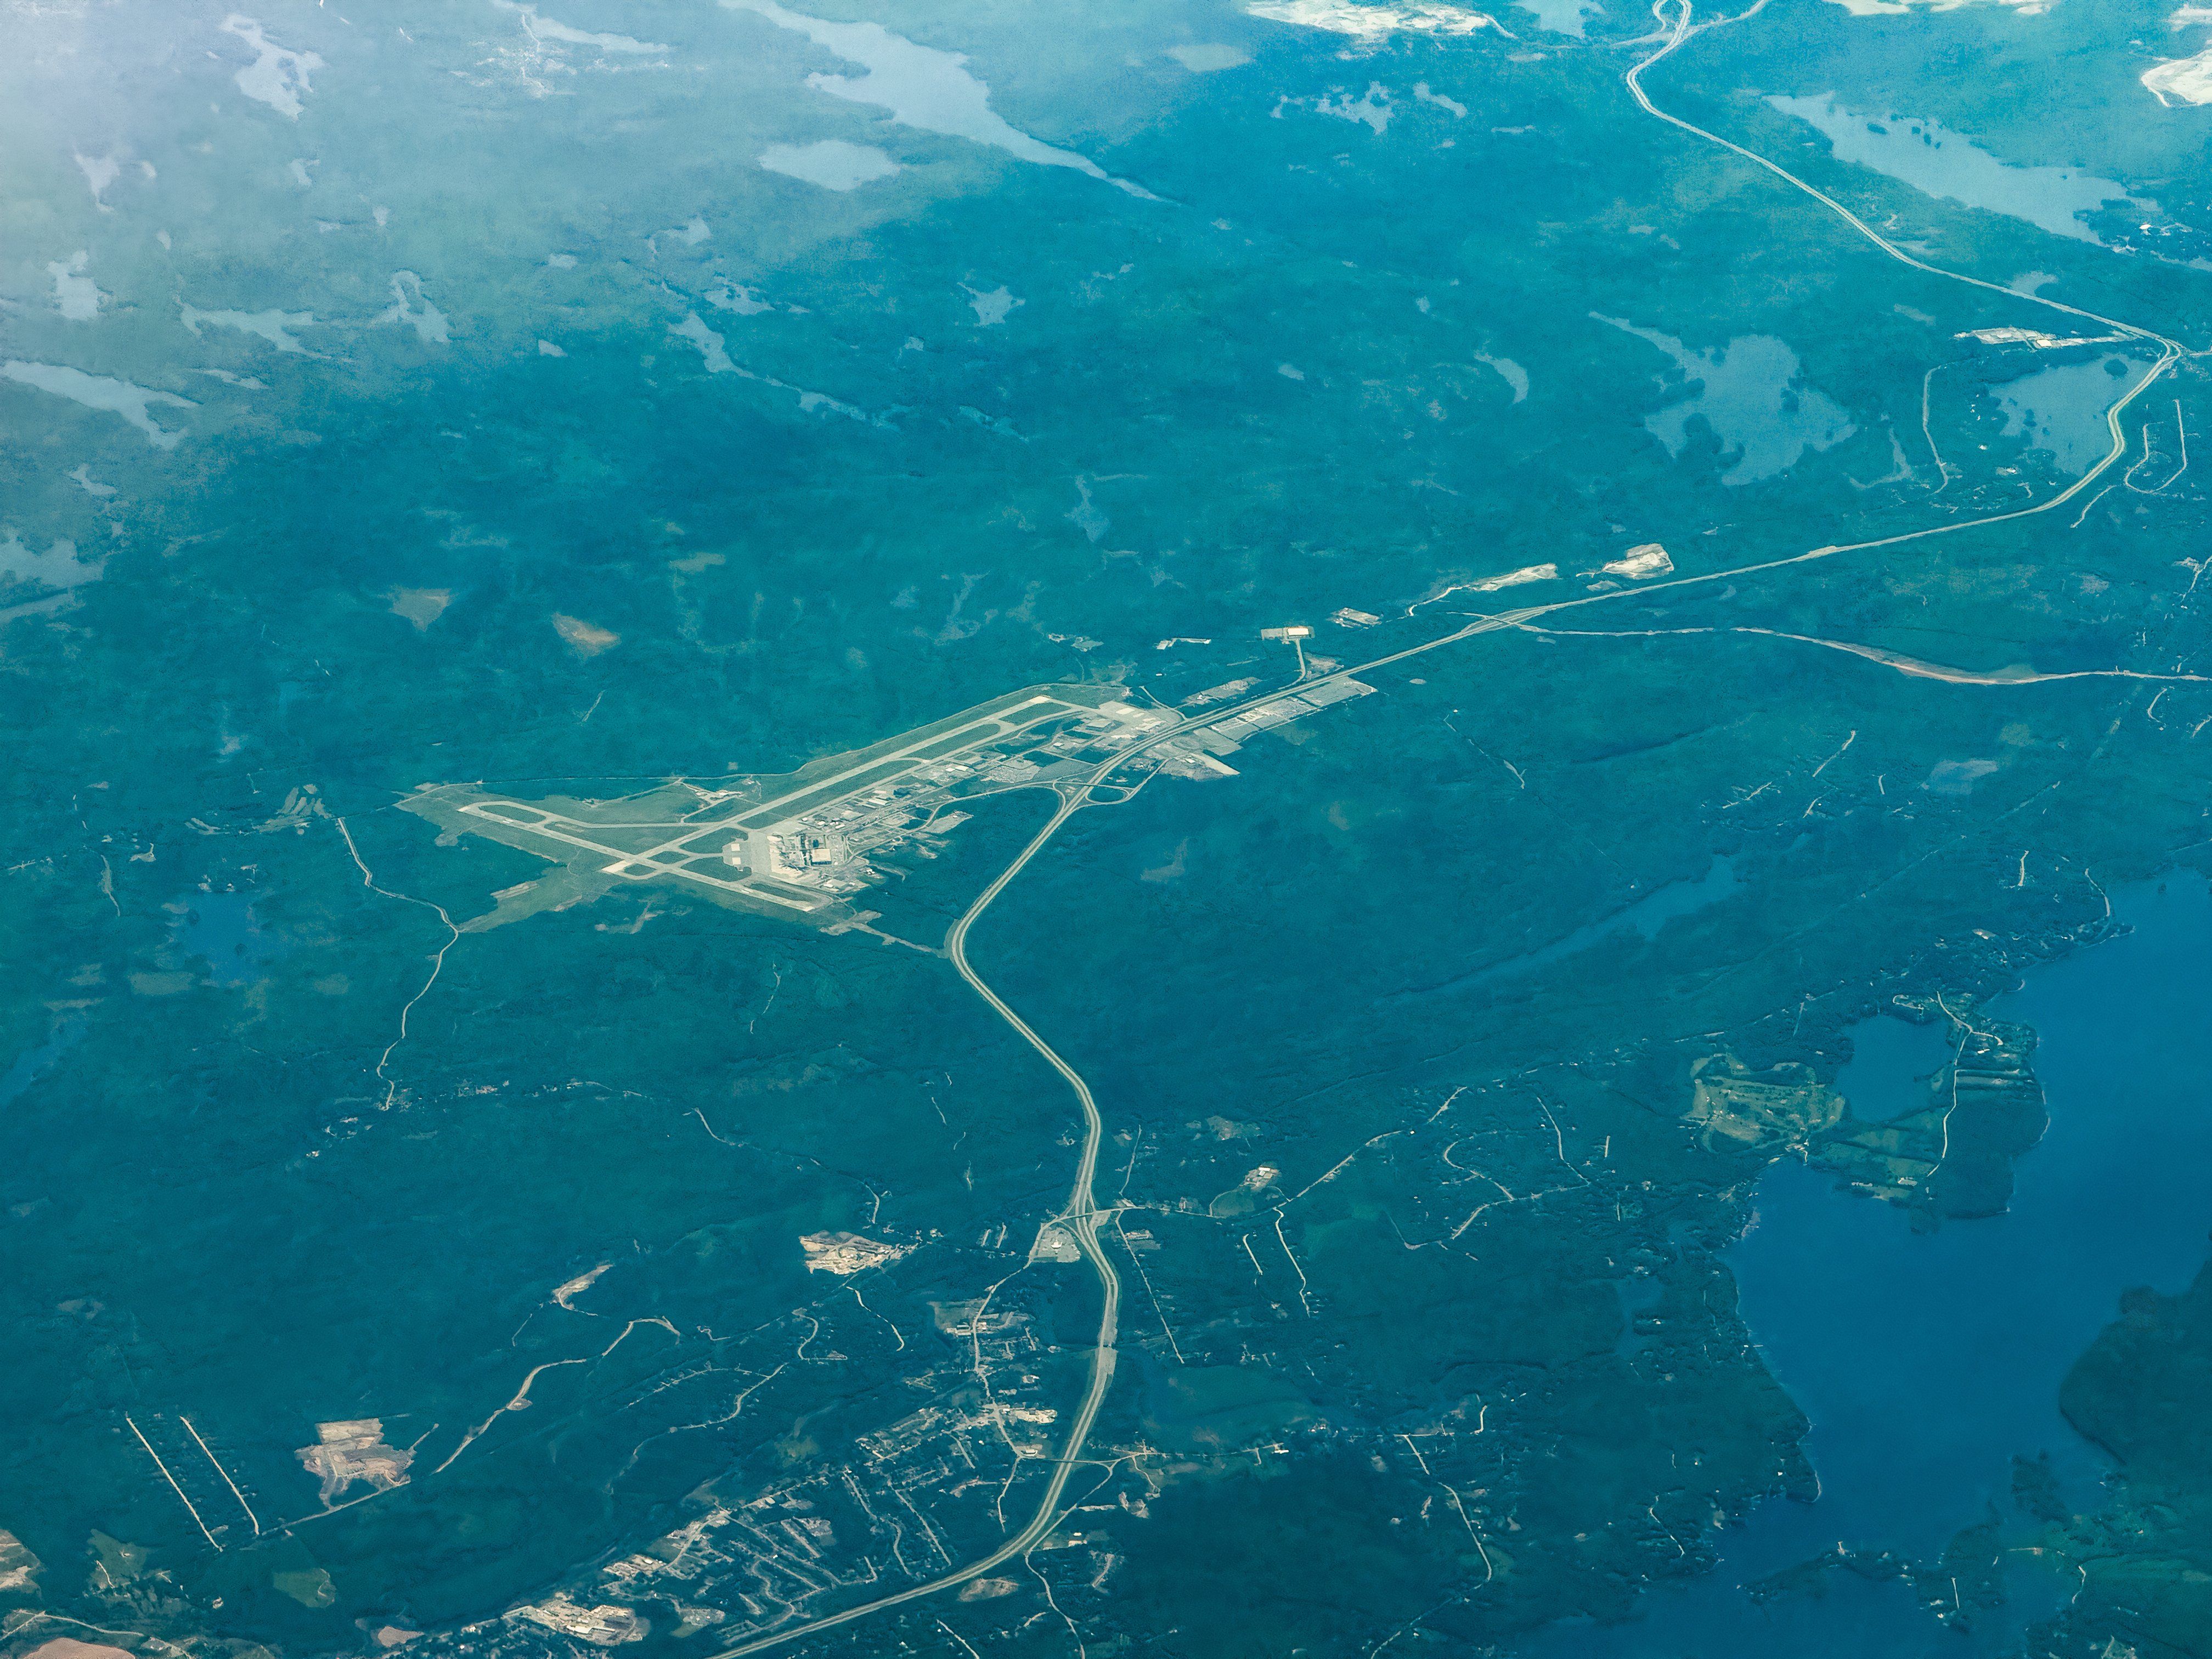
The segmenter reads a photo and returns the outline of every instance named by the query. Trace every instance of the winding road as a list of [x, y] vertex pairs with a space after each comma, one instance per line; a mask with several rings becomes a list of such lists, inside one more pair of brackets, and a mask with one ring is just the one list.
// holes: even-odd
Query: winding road
[[1832, 197], [1759, 154], [1660, 109], [1643, 89], [1641, 76], [1699, 31], [1753, 17], [1766, 3], [1692, 27], [1691, 0], [1654, 0], [1653, 15], [1667, 30], [1662, 45], [1626, 72], [1625, 84], [1641, 109], [1661, 121], [1751, 161], [1820, 204], [1888, 257], [1914, 270], [2109, 327], [2160, 347], [2157, 362], [2107, 409], [2112, 448], [2094, 466], [2064, 490], [2027, 507], [1850, 544], [1825, 545], [1789, 556], [1479, 617], [1450, 633], [1182, 720], [1103, 762], [1083, 782], [1055, 786], [1061, 798], [1056, 811], [948, 931], [945, 952], [961, 977], [1067, 1083], [1080, 1105], [1084, 1130], [1077, 1171], [1066, 1207], [1056, 1219], [1072, 1233], [1100, 1281], [1101, 1316], [1085, 1390], [1031, 1520], [988, 1553], [940, 1577], [811, 1621], [722, 1650], [709, 1659], [734, 1659], [795, 1641], [972, 1580], [1036, 1548], [1061, 1521], [1066, 1486], [1079, 1464], [1114, 1375], [1121, 1284], [1098, 1241], [1094, 1179], [1103, 1135], [1102, 1117], [1089, 1085], [975, 969], [965, 949], [971, 927], [1077, 811], [1088, 805], [1120, 804], [1093, 799], [1093, 792], [1142, 755], [1161, 744], [1273, 702], [1293, 689], [1348, 679], [1486, 634], [1522, 628], [1540, 617], [1667, 590], [1722, 582], [1787, 567], [2033, 517], [2071, 501], [2124, 457], [2129, 445], [2120, 425], [2121, 413], [2180, 357], [2203, 356], [2154, 331], [1928, 264], [1894, 245]]

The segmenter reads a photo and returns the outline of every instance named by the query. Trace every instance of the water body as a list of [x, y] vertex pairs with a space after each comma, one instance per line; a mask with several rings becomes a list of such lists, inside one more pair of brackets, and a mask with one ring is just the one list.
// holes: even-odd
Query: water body
[[1529, 378], [1524, 368], [1512, 359], [1497, 356], [1483, 352], [1472, 353], [1474, 358], [1493, 369], [1506, 383], [1513, 393], [1511, 401], [1516, 404], [1526, 400], [1529, 389]]
[[1802, 97], [1771, 94], [1765, 100], [1778, 111], [1806, 121], [1830, 139], [1837, 160], [1869, 167], [1929, 195], [2022, 220], [2056, 234], [2093, 242], [2099, 240], [2079, 216], [2097, 210], [2107, 201], [2128, 198], [2127, 186], [2080, 169], [2011, 165], [1936, 120], [1893, 115], [1878, 118], [1839, 106], [1832, 92]]
[[2145, 372], [2145, 365], [2117, 353], [2095, 360], [2045, 368], [1992, 389], [2005, 416], [2005, 436], [2025, 438], [2029, 447], [2051, 453], [2063, 473], [2081, 473], [2108, 451], [2111, 443], [2106, 413], [2112, 403]]
[[[1905, 1585], [1829, 1571], [1825, 1599], [1794, 1595], [1757, 1607], [1737, 1587], [1845, 1543], [1931, 1559], [1957, 1530], [2008, 1508], [2012, 1455], [2045, 1453], [2075, 1509], [2094, 1506], [2107, 1462], [2058, 1414], [2060, 1382], [2135, 1285], [2179, 1291], [2205, 1261], [2212, 1194], [2201, 1175], [2212, 1158], [2212, 1087], [2191, 1063], [2202, 1036], [2201, 988], [2212, 980], [2212, 896], [2193, 875], [2115, 894], [2116, 911], [2135, 931], [2042, 972], [1994, 1011], [2038, 1030], [2037, 1063], [2052, 1117], [2045, 1139], [2021, 1162], [2010, 1212], [1917, 1235], [1891, 1206], [1837, 1191], [1832, 1178], [1796, 1165], [1776, 1166], [1760, 1183], [1754, 1223], [1729, 1255], [1746, 1319], [1770, 1366], [1811, 1419], [1807, 1449], [1822, 1483], [1817, 1503], [1771, 1499], [1723, 1539], [1720, 1569], [1700, 1583], [1651, 1595], [1639, 1621], [1606, 1631], [1579, 1624], [1551, 1631], [1523, 1650], [1544, 1659], [1765, 1659], [1774, 1654], [1996, 1654], [2071, 1594], [2075, 1579], [2025, 1568], [2011, 1584], [2012, 1604], [1964, 1638], [1930, 1618]], [[1879, 1017], [1852, 1033], [1857, 1053], [1839, 1081], [1860, 1116], [1879, 1120], [1912, 1109], [1945, 1052], [1942, 1031]]]
[[64, 590], [100, 578], [106, 562], [106, 556], [82, 556], [74, 541], [57, 538], [43, 555], [27, 549], [11, 528], [0, 541], [0, 588], [30, 583]]
[[1869, 1121], [1885, 1121], [1902, 1110], [1912, 1110], [1913, 1092], [1953, 1057], [1953, 1047], [1941, 1022], [1919, 1026], [1900, 1018], [1883, 1017], [1864, 1022], [1851, 1030], [1852, 1057], [1841, 1069], [1836, 1085], [1856, 1116]]
[[1614, 915], [1578, 928], [1553, 945], [1498, 967], [1520, 972], [1569, 957], [1608, 936], [1632, 930], [1646, 941], [1655, 938], [1668, 922], [1702, 909], [1736, 891], [1742, 884], [1735, 876], [1733, 860], [1715, 855], [1703, 875], [1664, 884]]
[[1534, 14], [1540, 27], [1547, 31], [1580, 38], [1585, 34], [1584, 18], [1593, 13], [1601, 14], [1602, 9], [1593, 0], [1514, 0], [1517, 9]]
[[0, 377], [96, 410], [114, 413], [141, 431], [157, 449], [173, 449], [184, 435], [180, 430], [162, 428], [148, 412], [151, 405], [191, 409], [198, 406], [180, 396], [112, 378], [88, 374], [69, 366], [11, 359], [0, 363]]
[[290, 331], [315, 325], [312, 312], [292, 313], [276, 308], [252, 313], [236, 310], [201, 310], [180, 301], [180, 323], [198, 337], [204, 325], [211, 325], [254, 335], [268, 342], [279, 351], [312, 356]]
[[1169, 47], [1166, 55], [1174, 58], [1186, 70], [1194, 73], [1212, 73], [1237, 67], [1250, 61], [1249, 54], [1240, 47], [1220, 44], [1187, 44]]
[[517, 14], [527, 35], [537, 44], [550, 41], [590, 46], [604, 52], [638, 55], [660, 54], [668, 51], [668, 46], [617, 33], [584, 31], [539, 15], [537, 6], [517, 0], [492, 0], [497, 9]]
[[769, 146], [758, 158], [762, 167], [837, 191], [850, 191], [863, 184], [898, 173], [900, 166], [878, 148], [837, 140], [825, 140], [802, 146], [776, 144]]
[[1647, 417], [1644, 425], [1676, 457], [1689, 442], [1693, 421], [1705, 424], [1733, 461], [1721, 481], [1733, 487], [1784, 473], [1808, 449], [1824, 450], [1850, 437], [1856, 429], [1842, 408], [1817, 389], [1801, 385], [1802, 366], [1796, 354], [1779, 338], [1760, 335], [1737, 337], [1717, 350], [1694, 351], [1674, 337], [1593, 313], [1596, 319], [1643, 339], [1669, 356], [1687, 383], [1687, 394]]
[[1632, 932], [1648, 942], [1670, 921], [1706, 908], [1735, 892], [1741, 885], [1730, 859], [1716, 855], [1703, 875], [1664, 884], [1614, 914], [1584, 925], [1550, 944], [1429, 988], [1401, 993], [1382, 1000], [1380, 1006], [1480, 986], [1524, 975], [1570, 957], [1606, 939]]
[[277, 953], [276, 945], [254, 919], [251, 898], [244, 892], [191, 894], [184, 914], [172, 926], [176, 942], [182, 953], [207, 962], [210, 979], [219, 986], [246, 984], [258, 976], [258, 964]]
[[872, 21], [839, 22], [793, 12], [770, 0], [721, 0], [727, 9], [752, 11], [778, 27], [804, 33], [817, 45], [867, 71], [860, 76], [811, 73], [806, 83], [830, 96], [885, 110], [896, 124], [996, 148], [1027, 162], [1074, 168], [1146, 200], [1152, 193], [1125, 179], [1113, 178], [1090, 159], [1075, 152], [1049, 146], [1012, 126], [989, 107], [989, 88], [964, 68], [964, 55], [922, 46]]
[[88, 1023], [80, 1016], [64, 1022], [46, 1042], [22, 1054], [0, 1077], [0, 1106], [15, 1100], [52, 1069], [62, 1054], [84, 1035]]

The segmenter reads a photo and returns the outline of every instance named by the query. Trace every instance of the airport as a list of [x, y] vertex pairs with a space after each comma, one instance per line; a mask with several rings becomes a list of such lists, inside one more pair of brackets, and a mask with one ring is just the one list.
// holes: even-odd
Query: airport
[[[867, 921], [845, 901], [886, 878], [869, 860], [902, 845], [930, 846], [969, 817], [975, 801], [1019, 788], [1135, 790], [1157, 772], [1197, 781], [1235, 775], [1224, 758], [1261, 733], [1370, 692], [1374, 688], [1340, 672], [1302, 679], [1287, 690], [1249, 698], [1249, 679], [1193, 694], [1180, 709], [1129, 702], [1120, 684], [1046, 684], [1017, 690], [866, 748], [822, 758], [789, 774], [718, 781], [712, 788], [684, 778], [617, 802], [553, 797], [529, 802], [465, 785], [424, 787], [400, 804], [453, 831], [483, 836], [565, 866], [568, 881], [526, 883], [499, 895], [500, 908], [469, 926], [477, 930], [635, 883], [673, 880], [719, 902], [836, 931]], [[1300, 648], [1310, 628], [1267, 630]]]

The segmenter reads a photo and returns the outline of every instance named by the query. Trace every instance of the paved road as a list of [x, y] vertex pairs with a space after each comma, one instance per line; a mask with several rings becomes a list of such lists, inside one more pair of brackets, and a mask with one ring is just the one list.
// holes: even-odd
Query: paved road
[[[1101, 1281], [1102, 1316], [1086, 1390], [1032, 1520], [990, 1553], [942, 1577], [801, 1626], [725, 1650], [710, 1659], [733, 1659], [793, 1641], [967, 1582], [1036, 1548], [1060, 1522], [1065, 1493], [1112, 1379], [1120, 1291], [1120, 1279], [1098, 1243], [1093, 1186], [1103, 1122], [1089, 1085], [975, 970], [965, 952], [968, 934], [974, 923], [1077, 811], [1096, 804], [1091, 793], [1141, 756], [1176, 738], [1259, 708], [1302, 687], [1348, 679], [1465, 641], [1559, 612], [1676, 588], [1723, 581], [1816, 560], [1978, 528], [2049, 512], [2071, 501], [2124, 456], [2128, 444], [2119, 422], [2122, 411], [2181, 356], [2191, 355], [2179, 342], [2141, 327], [1929, 264], [1898, 248], [1830, 197], [1761, 155], [1657, 108], [1639, 84], [1643, 72], [1674, 52], [1692, 34], [1690, 0], [1671, 0], [1677, 9], [1663, 46], [1626, 72], [1626, 85], [1645, 112], [1752, 161], [1823, 204], [1891, 258], [1921, 271], [2113, 327], [2161, 348], [2158, 362], [2107, 410], [2112, 448], [2095, 466], [2064, 490], [2032, 507], [1853, 544], [1826, 545], [1790, 556], [1478, 617], [1450, 633], [1188, 719], [1127, 748], [1099, 767], [1081, 784], [1064, 787], [1056, 812], [947, 933], [946, 953], [963, 978], [1067, 1082], [1080, 1104], [1085, 1130], [1078, 1170], [1062, 1223], [1072, 1233]], [[1758, 0], [1747, 12], [1698, 25], [1699, 30], [1749, 17], [1765, 3]], [[1670, 0], [1659, 0], [1653, 11], [1664, 23]]]
[[1101, 1311], [1086, 1389], [1031, 1521], [988, 1554], [946, 1575], [781, 1632], [769, 1634], [712, 1655], [712, 1659], [733, 1659], [780, 1645], [967, 1582], [1030, 1552], [1044, 1540], [1060, 1520], [1066, 1486], [1077, 1466], [1114, 1374], [1120, 1294], [1120, 1278], [1098, 1243], [1093, 1186], [1103, 1125], [1092, 1092], [1080, 1074], [1043, 1040], [975, 970], [966, 953], [967, 935], [973, 925], [1076, 811], [1087, 802], [1090, 787], [1127, 759], [1124, 755], [1095, 774], [1088, 783], [1064, 792], [1057, 811], [949, 930], [945, 950], [957, 972], [1000, 1016], [1065, 1079], [1080, 1103], [1085, 1135], [1067, 1207], [1057, 1219], [1071, 1232], [1100, 1281]]

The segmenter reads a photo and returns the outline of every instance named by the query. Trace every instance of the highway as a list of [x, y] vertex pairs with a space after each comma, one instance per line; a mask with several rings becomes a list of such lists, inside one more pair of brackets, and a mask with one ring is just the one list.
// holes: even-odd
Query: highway
[[1118, 1275], [1097, 1240], [1094, 1181], [1103, 1125], [1092, 1091], [1079, 1073], [1054, 1049], [976, 973], [966, 954], [966, 939], [974, 923], [1087, 799], [1089, 790], [1127, 759], [1121, 755], [1080, 786], [1064, 790], [1056, 812], [948, 931], [945, 951], [961, 976], [1069, 1085], [1081, 1107], [1084, 1133], [1077, 1171], [1066, 1207], [1056, 1219], [1071, 1232], [1100, 1281], [1101, 1310], [1086, 1388], [1032, 1519], [988, 1554], [946, 1575], [781, 1632], [770, 1633], [711, 1655], [709, 1659], [733, 1659], [804, 1638], [967, 1582], [1030, 1552], [1044, 1541], [1060, 1519], [1064, 1496], [1114, 1375], [1121, 1285]]
[[[1032, 1519], [990, 1553], [944, 1577], [810, 1622], [723, 1650], [709, 1659], [733, 1659], [787, 1644], [969, 1581], [1036, 1548], [1061, 1520], [1066, 1488], [1081, 1457], [1114, 1373], [1120, 1280], [1097, 1240], [1094, 1179], [1103, 1134], [1102, 1117], [1088, 1084], [975, 971], [965, 948], [972, 926], [1079, 810], [1119, 802], [1094, 800], [1092, 792], [1141, 756], [1169, 742], [1261, 707], [1302, 688], [1356, 678], [1483, 635], [1510, 629], [1559, 612], [1740, 578], [1808, 562], [2036, 516], [2067, 504], [2124, 456], [2128, 444], [2119, 422], [2124, 410], [2183, 356], [2202, 356], [2154, 331], [1926, 264], [1900, 250], [1827, 195], [1761, 155], [1662, 111], [1652, 103], [1639, 82], [1643, 72], [1676, 50], [1692, 34], [1690, 0], [1655, 0], [1653, 13], [1663, 24], [1676, 8], [1665, 44], [1626, 72], [1625, 83], [1644, 112], [1751, 161], [1821, 203], [1888, 256], [1916, 270], [2109, 326], [2159, 346], [2161, 354], [2148, 372], [2107, 409], [2111, 450], [2069, 487], [2030, 507], [1850, 544], [1822, 545], [1800, 553], [1474, 617], [1455, 630], [1352, 666], [1317, 674], [1176, 724], [1115, 754], [1080, 783], [1054, 786], [1061, 799], [1053, 816], [947, 932], [945, 952], [962, 978], [1067, 1082], [1081, 1109], [1084, 1133], [1077, 1173], [1061, 1224], [1070, 1231], [1100, 1281], [1103, 1310], [1086, 1389]], [[1747, 12], [1698, 25], [1700, 30], [1748, 18], [1766, 3], [1757, 0]]]
[[1670, 4], [1677, 9], [1671, 29], [1660, 49], [1630, 69], [1623, 80], [1641, 110], [1661, 121], [1728, 150], [1771, 173], [1825, 206], [1889, 257], [1915, 270], [2114, 328], [2135, 337], [2158, 342], [2180, 354], [2180, 345], [2152, 331], [2035, 295], [1939, 267], [1914, 258], [1872, 228], [1835, 199], [1765, 156], [1659, 108], [1642, 88], [1642, 73], [1675, 52], [1692, 34], [1747, 19], [1763, 9], [1767, 0], [1757, 0], [1742, 14], [1717, 17], [1691, 28], [1692, 0], [1653, 0], [1652, 15], [1665, 25]]
[[711, 1655], [708, 1659], [739, 1659], [966, 1583], [1036, 1548], [1059, 1522], [1066, 1486], [1079, 1463], [1114, 1373], [1120, 1280], [1098, 1242], [1093, 1183], [1103, 1133], [1102, 1117], [1089, 1085], [975, 971], [966, 953], [970, 927], [1076, 812], [1095, 804], [1091, 793], [1143, 754], [1171, 740], [1272, 702], [1299, 687], [1355, 678], [1486, 634], [1511, 629], [1540, 617], [1668, 589], [1704, 585], [1854, 552], [1996, 524], [2051, 511], [2077, 495], [2123, 456], [2128, 445], [2118, 426], [2118, 413], [2183, 352], [2168, 340], [2158, 365], [2107, 411], [2114, 444], [2104, 459], [2068, 489], [2030, 507], [1853, 544], [1821, 546], [1800, 554], [1476, 617], [1453, 632], [1341, 669], [1318, 674], [1175, 725], [1102, 763], [1083, 783], [1058, 786], [1061, 802], [1051, 817], [947, 932], [945, 952], [963, 980], [1067, 1082], [1080, 1106], [1085, 1128], [1078, 1170], [1066, 1209], [1058, 1219], [1070, 1231], [1101, 1282], [1103, 1311], [1086, 1389], [1036, 1512], [1025, 1526], [988, 1553], [947, 1575], [781, 1632], [772, 1632]]

